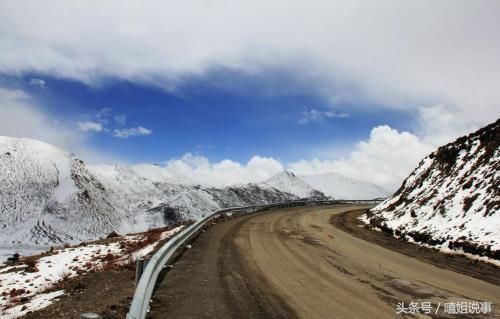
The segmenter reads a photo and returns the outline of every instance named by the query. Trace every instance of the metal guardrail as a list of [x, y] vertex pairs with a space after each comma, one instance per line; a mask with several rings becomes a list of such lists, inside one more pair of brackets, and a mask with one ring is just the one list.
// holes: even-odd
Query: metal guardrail
[[171, 261], [177, 251], [199, 232], [207, 223], [223, 214], [231, 213], [242, 214], [254, 213], [260, 211], [271, 210], [289, 207], [326, 205], [343, 204], [375, 204], [381, 202], [377, 200], [323, 200], [319, 201], [307, 200], [294, 201], [264, 205], [258, 205], [243, 207], [236, 207], [219, 210], [212, 213], [195, 222], [173, 237], [163, 246], [158, 250], [150, 260], [142, 275], [136, 288], [130, 309], [127, 315], [127, 319], [142, 319], [146, 318], [150, 302], [156, 283], [158, 276], [168, 262]]

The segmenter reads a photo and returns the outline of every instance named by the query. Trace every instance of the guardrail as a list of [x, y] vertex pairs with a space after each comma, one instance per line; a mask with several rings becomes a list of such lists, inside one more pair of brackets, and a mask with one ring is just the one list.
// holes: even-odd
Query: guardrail
[[151, 298], [156, 284], [156, 280], [166, 264], [174, 257], [176, 252], [192, 238], [210, 221], [221, 216], [221, 215], [230, 213], [243, 215], [256, 212], [290, 207], [344, 204], [375, 204], [381, 202], [377, 200], [323, 200], [319, 201], [307, 200], [294, 201], [264, 205], [256, 205], [252, 206], [228, 208], [216, 211], [195, 222], [173, 237], [163, 246], [158, 250], [150, 260], [141, 277], [137, 285], [131, 305], [130, 309], [127, 315], [127, 319], [144, 319], [147, 314]]

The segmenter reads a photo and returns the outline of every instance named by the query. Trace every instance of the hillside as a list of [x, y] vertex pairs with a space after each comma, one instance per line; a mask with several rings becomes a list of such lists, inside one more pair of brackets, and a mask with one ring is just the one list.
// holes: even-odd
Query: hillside
[[362, 220], [399, 237], [440, 248], [457, 250], [500, 259], [500, 184], [500, 119], [496, 122], [446, 145], [442, 146], [422, 160], [419, 165], [403, 183], [400, 189], [392, 196], [365, 215]]
[[219, 188], [196, 185], [190, 180], [179, 175], [167, 174], [152, 165], [131, 166], [115, 164], [88, 166], [75, 156], [50, 145], [36, 140], [0, 137], [0, 226], [3, 230], [0, 234], [0, 247], [42, 246], [66, 243], [75, 243], [85, 240], [90, 240], [105, 236], [113, 231], [117, 231], [121, 233], [138, 232], [182, 220], [195, 219], [215, 210], [231, 206], [260, 204], [297, 199], [297, 196], [273, 188], [247, 185]]
[[120, 224], [121, 219], [120, 214], [107, 200], [106, 192], [101, 183], [90, 173], [85, 164], [74, 156], [42, 142], [26, 139], [17, 139], [0, 137], [0, 224], [2, 228], [0, 240], [3, 244], [16, 244], [20, 243], [43, 244], [58, 242], [74, 241], [97, 237], [110, 232]]
[[43, 246], [66, 243], [72, 243], [104, 237], [113, 231], [124, 233], [139, 232], [184, 220], [197, 219], [215, 210], [229, 207], [255, 205], [294, 200], [301, 198], [326, 199], [333, 197], [348, 199], [370, 199], [386, 195], [382, 190], [373, 185], [347, 178], [337, 174], [298, 177], [291, 172], [284, 171], [260, 183], [241, 184], [222, 187], [202, 185], [191, 179], [161, 166], [150, 164], [127, 165], [119, 164], [88, 165], [74, 155], [37, 140], [0, 137], [0, 228], [0, 248], [21, 247]]
[[273, 176], [267, 180], [258, 184], [267, 187], [275, 188], [285, 192], [293, 194], [301, 198], [306, 198], [327, 199], [326, 195], [312, 187], [299, 177], [293, 173], [289, 171], [283, 171]]

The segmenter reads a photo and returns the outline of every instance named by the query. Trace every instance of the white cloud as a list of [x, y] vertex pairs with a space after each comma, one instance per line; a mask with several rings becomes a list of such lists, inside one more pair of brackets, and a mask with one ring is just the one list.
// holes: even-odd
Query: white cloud
[[113, 130], [112, 135], [113, 137], [126, 139], [127, 138], [137, 136], [146, 136], [152, 134], [153, 131], [149, 129], [140, 126], [136, 127], [134, 127], [123, 129], [117, 129]]
[[124, 126], [126, 124], [127, 120], [127, 114], [121, 114], [119, 115], [115, 115], [114, 117], [115, 123], [116, 121], [119, 125]]
[[[484, 123], [498, 116], [500, 69], [500, 39], [497, 35], [500, 25], [500, 1], [434, 1], [425, 5], [416, 0], [355, 1], [343, 0], [338, 1], [260, 0], [242, 2], [211, 1], [202, 3], [194, 0], [122, 4], [122, 1], [91, 1], [68, 3], [54, 0], [43, 3], [52, 9], [40, 16], [41, 5], [20, 1], [1, 1], [0, 6], [0, 30], [5, 31], [0, 38], [0, 45], [7, 54], [0, 55], [0, 73], [36, 72], [71, 78], [93, 84], [111, 78], [151, 83], [171, 88], [187, 75], [199, 75], [216, 66], [227, 67], [251, 73], [273, 65], [298, 67], [300, 76], [318, 81], [312, 86], [332, 101], [358, 99], [397, 108], [417, 110], [420, 104], [443, 103], [459, 110], [462, 118]], [[68, 24], [72, 28], [60, 28]]]
[[475, 121], [468, 120], [465, 115], [453, 111], [440, 104], [441, 105], [436, 105], [419, 108], [418, 117], [418, 132], [424, 142], [432, 145], [436, 147], [453, 141], [457, 138], [478, 129], [483, 125]]
[[81, 142], [81, 137], [75, 132], [52, 119], [39, 109], [26, 92], [19, 90], [12, 90], [0, 87], [0, 135], [15, 137], [22, 137], [39, 139], [63, 148], [72, 148], [77, 144]]
[[302, 118], [297, 122], [300, 124], [306, 124], [310, 122], [319, 121], [320, 121], [326, 118], [339, 118], [344, 119], [349, 117], [350, 115], [348, 113], [342, 112], [339, 113], [331, 111], [322, 111], [312, 108], [313, 109], [306, 108], [302, 113]]
[[[306, 159], [286, 164], [272, 158], [255, 156], [247, 163], [243, 164], [227, 159], [212, 164], [206, 157], [187, 154], [181, 158], [168, 161], [165, 168], [206, 184], [221, 185], [262, 181], [281, 171], [285, 168], [304, 175], [336, 172], [354, 178], [370, 182], [384, 187], [395, 192], [402, 182], [417, 166], [424, 157], [441, 145], [452, 141], [456, 138], [475, 130], [475, 128], [463, 126], [462, 130], [456, 130], [445, 124], [457, 120], [456, 114], [451, 113], [442, 105], [428, 107], [422, 107], [420, 111], [419, 120], [425, 122], [429, 127], [422, 131], [418, 135], [394, 129], [387, 125], [375, 126], [367, 139], [357, 143], [353, 151], [344, 157], [338, 158], [334, 155], [329, 159]], [[437, 131], [431, 127], [443, 125], [440, 135], [428, 134]]]
[[[386, 125], [378, 126], [372, 129], [370, 136], [365, 141], [360, 141], [349, 155], [339, 159], [333, 155], [328, 159], [306, 159], [286, 165], [273, 158], [257, 156], [252, 157], [245, 165], [229, 159], [213, 163], [205, 157], [187, 154], [180, 158], [167, 161], [165, 168], [206, 184], [222, 185], [238, 183], [257, 182], [264, 180], [286, 168], [300, 174], [315, 174], [327, 172], [338, 172], [345, 175], [374, 183], [395, 190], [414, 168], [422, 158], [443, 143], [451, 142], [455, 138], [474, 129], [459, 121], [459, 116], [440, 105], [421, 108], [419, 118], [421, 131], [416, 134], [398, 131]], [[54, 120], [52, 116], [43, 112], [41, 108], [34, 102], [26, 92], [19, 90], [12, 90], [0, 87], [0, 135], [32, 138], [44, 141], [75, 153], [92, 162], [113, 161], [120, 161], [116, 156], [98, 151], [86, 145], [86, 133], [64, 125]], [[113, 136], [123, 138], [132, 136], [152, 134], [151, 130], [140, 126], [138, 127], [112, 131]], [[81, 128], [89, 130], [99, 130], [98, 122], [81, 122]], [[447, 123], [456, 122], [462, 129], [458, 130]]]
[[350, 117], [349, 113], [343, 112], [338, 112], [340, 113], [329, 111], [325, 112], [324, 111], [324, 116], [330, 118], [348, 118]]
[[420, 160], [429, 153], [433, 151], [434, 147], [421, 141], [417, 136], [407, 132], [400, 132], [385, 125], [373, 128], [368, 139], [369, 140], [359, 142], [355, 150], [346, 158], [327, 160], [311, 159], [313, 160], [304, 160], [289, 164], [288, 168], [298, 174], [316, 174], [328, 172], [337, 172], [347, 176], [371, 182], [391, 190], [396, 190], [401, 183], [417, 165]]
[[434, 150], [435, 146], [427, 143], [417, 136], [408, 132], [400, 132], [386, 125], [382, 125], [373, 128], [368, 139], [358, 142], [353, 152], [344, 158], [316, 159], [306, 160], [285, 164], [275, 159], [267, 157], [254, 156], [248, 163], [243, 164], [227, 159], [214, 163], [210, 162], [208, 158], [201, 156], [196, 156], [189, 153], [178, 159], [173, 159], [167, 162], [165, 168], [205, 184], [218, 185], [216, 186], [238, 183], [259, 182], [268, 178], [286, 168], [296, 173], [305, 175], [335, 172], [382, 186], [394, 192], [417, 165], [421, 159]]
[[45, 88], [46, 86], [46, 82], [44, 80], [36, 78], [31, 78], [29, 82], [29, 84], [33, 86], [37, 86], [41, 88]]
[[104, 108], [102, 108], [95, 113], [94, 116], [96, 120], [97, 121], [106, 125], [109, 123], [108, 119], [111, 115], [112, 111], [112, 108], [106, 107]]
[[103, 125], [99, 122], [86, 121], [84, 122], [77, 122], [78, 130], [86, 132], [91, 131], [95, 132], [99, 132], [103, 131]]
[[178, 159], [169, 160], [166, 164], [165, 168], [190, 178], [204, 184], [220, 186], [241, 183], [258, 182], [264, 180], [277, 173], [283, 170], [282, 164], [278, 161], [272, 158], [256, 156], [252, 157], [245, 165], [231, 160], [226, 159], [216, 163], [211, 163], [206, 157], [198, 156], [189, 153]]
[[15, 103], [28, 103], [30, 99], [30, 98], [29, 94], [19, 89], [11, 89], [5, 88], [0, 86], [0, 100], [2, 103], [2, 105], [6, 104]]
[[28, 93], [20, 90], [13, 90], [0, 87], [0, 135], [5, 136], [21, 138], [29, 138], [43, 141], [58, 147], [69, 152], [73, 152], [79, 157], [87, 161], [94, 163], [98, 163], [106, 161], [124, 161], [115, 155], [101, 150], [97, 150], [89, 146], [87, 142], [85, 133], [58, 121], [51, 115], [43, 111], [42, 107], [33, 100]]
[[444, 104], [418, 107], [415, 133], [400, 132], [386, 125], [374, 127], [368, 139], [357, 143], [355, 149], [346, 156], [340, 157], [333, 153], [329, 156], [322, 151], [322, 160], [316, 158], [303, 160], [289, 164], [288, 168], [299, 174], [316, 174], [328, 172], [337, 172], [350, 177], [372, 182], [391, 190], [396, 190], [402, 182], [413, 170], [424, 156], [433, 151], [440, 146], [452, 142], [457, 138], [476, 130], [482, 125], [474, 121], [467, 120], [464, 115], [455, 109], [447, 108]]
[[[372, 108], [389, 107], [418, 113], [418, 126], [413, 134], [397, 131], [386, 126], [375, 127], [368, 139], [358, 144], [356, 150], [343, 159], [307, 160], [289, 165], [298, 170], [314, 172], [335, 170], [345, 174], [389, 186], [398, 184], [411, 170], [425, 153], [465, 132], [498, 118], [498, 102], [500, 98], [500, 39], [497, 35], [500, 25], [500, 1], [436, 0], [425, 5], [416, 0], [352, 1], [288, 0], [232, 2], [203, 2], [191, 0], [124, 4], [120, 1], [91, 1], [68, 3], [54, 0], [39, 4], [20, 1], [0, 1], [0, 45], [7, 54], [0, 54], [0, 74], [39, 73], [74, 79], [93, 85], [110, 78], [152, 84], [170, 88], [175, 87], [186, 76], [203, 74], [214, 67], [226, 67], [253, 74], [272, 66], [295, 68], [297, 77], [304, 77], [318, 93], [332, 102], [359, 100]], [[2, 91], [0, 133], [7, 135], [36, 137], [59, 145], [73, 145], [82, 135], [54, 124], [51, 118], [36, 108], [23, 91]], [[249, 166], [230, 161], [213, 164], [201, 161], [195, 170], [215, 167], [233, 172]], [[124, 138], [139, 134], [151, 134], [150, 130], [138, 127], [112, 131], [113, 136]], [[303, 123], [330, 116], [326, 113], [315, 110], [304, 115]], [[93, 120], [108, 125], [105, 112]], [[41, 6], [48, 6], [52, 9], [40, 15]]]

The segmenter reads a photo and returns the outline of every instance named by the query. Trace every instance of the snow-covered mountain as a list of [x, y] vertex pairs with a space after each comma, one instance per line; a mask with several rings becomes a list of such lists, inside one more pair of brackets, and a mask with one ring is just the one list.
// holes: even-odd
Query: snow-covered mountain
[[332, 198], [341, 199], [356, 199], [360, 200], [364, 199], [369, 200], [369, 199], [384, 198], [390, 195], [390, 192], [381, 187], [374, 184], [355, 179], [336, 173], [324, 173], [324, 174], [300, 176], [298, 177], [313, 188]]
[[308, 184], [302, 179], [297, 176], [292, 172], [288, 171], [283, 171], [273, 176], [267, 180], [258, 184], [265, 187], [269, 187], [278, 189], [284, 192], [290, 193], [295, 195], [301, 198], [306, 198], [327, 199], [327, 196], [321, 192], [315, 189]]
[[297, 199], [297, 196], [269, 187], [261, 187], [254, 184], [220, 188], [198, 185], [194, 182], [179, 175], [166, 175], [166, 170], [159, 170], [153, 165], [146, 164], [134, 166], [112, 164], [89, 166], [75, 156], [43, 142], [27, 139], [0, 137], [0, 230], [0, 246], [45, 245], [75, 242], [102, 237], [114, 230], [121, 232], [137, 232], [178, 220], [196, 218], [215, 210], [229, 206], [262, 204]]
[[262, 186], [275, 188], [285, 192], [293, 194], [301, 198], [327, 199], [331, 198], [338, 199], [348, 199], [367, 200], [379, 198], [384, 198], [390, 195], [388, 191], [377, 185], [359, 180], [353, 179], [337, 173], [328, 173], [313, 175], [296, 175], [290, 171], [283, 171], [258, 184]]
[[438, 247], [453, 249], [500, 259], [500, 119], [495, 122], [473, 133], [441, 147], [422, 160], [419, 165], [403, 183], [401, 187], [393, 196], [374, 208], [361, 219], [397, 236]]
[[[306, 198], [327, 199], [331, 196], [349, 198], [372, 198], [382, 196], [386, 193], [375, 193], [358, 180], [349, 188], [345, 184], [354, 181], [335, 175], [300, 177], [288, 171], [282, 172], [261, 183], [253, 184], [243, 184], [220, 187], [201, 185], [195, 181], [158, 165], [148, 164], [129, 165], [113, 164], [89, 166], [75, 156], [48, 144], [36, 140], [0, 137], [0, 230], [0, 247], [27, 245], [49, 245], [100, 238], [115, 230], [121, 233], [138, 232], [180, 220], [195, 219], [218, 209], [235, 206], [255, 205]], [[331, 190], [346, 189], [352, 196], [340, 196]]]
[[134, 172], [140, 176], [155, 182], [164, 183], [178, 184], [185, 185], [199, 185], [200, 183], [189, 178], [183, 175], [156, 164], [142, 163], [140, 164], [132, 165], [131, 168]]
[[111, 231], [120, 223], [121, 217], [119, 213], [108, 200], [105, 190], [102, 185], [89, 171], [83, 162], [73, 156], [50, 145], [42, 142], [26, 139], [19, 139], [0, 137], [0, 226], [2, 230], [0, 234], [0, 240], [4, 243], [16, 243], [21, 242], [39, 244], [50, 242], [59, 242], [72, 241], [83, 238], [94, 238]]

